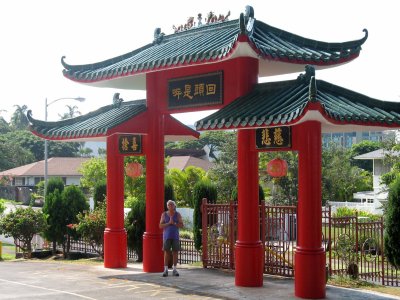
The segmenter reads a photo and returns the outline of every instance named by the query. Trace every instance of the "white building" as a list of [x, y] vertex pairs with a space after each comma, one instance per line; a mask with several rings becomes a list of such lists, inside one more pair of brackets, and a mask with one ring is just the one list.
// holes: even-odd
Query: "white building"
[[353, 196], [356, 202], [334, 202], [328, 201], [332, 208], [333, 213], [339, 207], [348, 207], [355, 208], [361, 211], [366, 211], [375, 214], [383, 214], [383, 206], [388, 200], [388, 195], [387, 186], [381, 183], [381, 175], [386, 173], [390, 171], [391, 167], [390, 165], [384, 163], [384, 159], [386, 155], [392, 155], [399, 156], [400, 152], [396, 151], [390, 152], [384, 149], [380, 149], [367, 153], [354, 157], [354, 159], [367, 160], [373, 160], [373, 191], [365, 191], [354, 193]]

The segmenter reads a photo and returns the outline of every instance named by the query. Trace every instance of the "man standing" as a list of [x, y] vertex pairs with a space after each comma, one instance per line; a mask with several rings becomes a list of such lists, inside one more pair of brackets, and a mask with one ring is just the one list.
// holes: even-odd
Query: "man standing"
[[176, 268], [177, 263], [178, 259], [178, 252], [180, 249], [179, 232], [179, 228], [183, 228], [183, 222], [180, 213], [176, 211], [176, 205], [174, 201], [168, 199], [167, 204], [168, 210], [162, 213], [160, 221], [160, 228], [163, 229], [163, 240], [164, 262], [164, 268], [163, 277], [168, 277], [168, 263], [169, 253], [172, 249], [173, 259], [173, 276], [180, 276]]

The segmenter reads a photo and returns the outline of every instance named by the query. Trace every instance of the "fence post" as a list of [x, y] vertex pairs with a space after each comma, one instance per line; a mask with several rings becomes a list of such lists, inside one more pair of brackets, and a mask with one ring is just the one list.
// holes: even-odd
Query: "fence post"
[[[356, 262], [358, 268], [358, 261], [359, 261], [358, 257], [359, 245], [358, 233], [359, 229], [358, 218], [358, 211], [356, 211], [356, 218], [355, 216], [356, 220], [356, 246], [355, 244], [356, 248], [355, 250], [356, 256]], [[360, 268], [359, 269], [361, 272]]]
[[266, 211], [265, 205], [265, 201], [261, 201], [261, 226], [262, 224], [261, 233], [261, 239], [263, 247], [263, 271], [265, 271], [265, 258], [266, 232], [266, 216], [265, 209]]
[[234, 215], [235, 214], [234, 209], [233, 201], [231, 200], [229, 204], [229, 249], [229, 263], [230, 269], [234, 269], [234, 242], [235, 244], [234, 237], [234, 232], [235, 228], [234, 223], [235, 218]]
[[207, 200], [208, 199], [204, 198], [202, 200], [201, 210], [202, 214], [202, 255], [203, 267], [205, 268], [207, 267], [208, 257], [207, 241], [208, 237], [207, 226]]
[[329, 245], [329, 275], [331, 278], [332, 274], [332, 243], [333, 245], [331, 238], [331, 205], [329, 205], [328, 218], [328, 229], [329, 241], [328, 239]]
[[382, 272], [382, 284], [384, 287], [385, 283], [385, 274], [384, 257], [385, 259], [384, 250], [384, 221], [382, 216], [381, 218], [381, 254], [382, 260], [381, 264]]

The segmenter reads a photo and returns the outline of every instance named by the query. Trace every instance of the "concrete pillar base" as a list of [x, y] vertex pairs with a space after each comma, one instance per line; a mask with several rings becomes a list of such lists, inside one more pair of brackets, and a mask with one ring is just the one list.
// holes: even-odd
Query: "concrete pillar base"
[[309, 299], [320, 299], [325, 298], [326, 294], [326, 256], [323, 248], [312, 249], [308, 249], [297, 247], [295, 254], [295, 296], [297, 297]]
[[263, 287], [263, 268], [264, 264], [263, 259], [264, 258], [263, 253], [264, 249], [261, 241], [253, 242], [245, 242], [237, 241], [235, 247], [235, 285], [245, 287]]
[[104, 268], [127, 268], [127, 234], [125, 229], [115, 230], [106, 228], [104, 232]]
[[162, 234], [153, 234], [145, 232], [143, 236], [143, 272], [162, 272], [163, 270], [164, 258], [162, 249], [162, 245], [163, 241], [162, 238]]

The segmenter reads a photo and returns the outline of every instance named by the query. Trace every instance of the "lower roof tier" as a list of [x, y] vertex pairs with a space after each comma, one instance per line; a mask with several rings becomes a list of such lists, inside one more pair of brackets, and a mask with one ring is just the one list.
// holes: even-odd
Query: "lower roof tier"
[[220, 130], [284, 126], [288, 126], [311, 120], [316, 120], [322, 122], [322, 132], [337, 132], [379, 130], [400, 127], [400, 103], [378, 100], [324, 81], [315, 79], [315, 69], [307, 65], [305, 74], [300, 74], [296, 80], [257, 84], [253, 90], [248, 94], [238, 98], [228, 105], [216, 112], [196, 122], [195, 126], [197, 130]]

